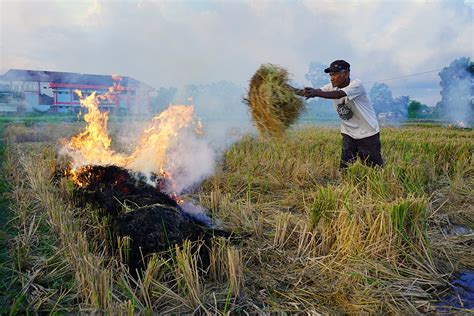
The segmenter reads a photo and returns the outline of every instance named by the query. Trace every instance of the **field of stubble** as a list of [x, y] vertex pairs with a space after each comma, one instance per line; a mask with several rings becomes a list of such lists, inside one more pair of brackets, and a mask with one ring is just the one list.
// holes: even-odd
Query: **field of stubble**
[[13, 232], [8, 238], [10, 259], [2, 263], [7, 298], [2, 309], [16, 313], [58, 313], [97, 312], [132, 315], [138, 313], [258, 314], [276, 312], [322, 314], [346, 313], [405, 314], [433, 312], [454, 271], [474, 268], [473, 234], [474, 224], [474, 131], [431, 126], [425, 127], [386, 128], [381, 130], [382, 150], [386, 165], [380, 171], [355, 162], [344, 174], [339, 173], [340, 135], [336, 128], [307, 127], [291, 131], [282, 141], [264, 141], [247, 135], [224, 152], [213, 175], [204, 181], [190, 196], [200, 203], [221, 226], [243, 237], [235, 239], [216, 237], [210, 246], [210, 262], [208, 267], [200, 266], [192, 245], [187, 244], [150, 258], [147, 268], [137, 276], [124, 265], [125, 244], [119, 244], [112, 252], [107, 222], [93, 207], [77, 208], [71, 200], [72, 184], [66, 180], [52, 181], [54, 173], [67, 162], [58, 156], [58, 139], [76, 133], [78, 126], [55, 124], [39, 126], [8, 125], [4, 131], [6, 147], [3, 159], [3, 172], [11, 215], [10, 226]]

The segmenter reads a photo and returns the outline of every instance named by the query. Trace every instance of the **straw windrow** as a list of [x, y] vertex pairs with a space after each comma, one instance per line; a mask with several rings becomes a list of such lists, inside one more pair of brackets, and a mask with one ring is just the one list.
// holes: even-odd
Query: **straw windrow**
[[244, 101], [248, 104], [251, 113], [255, 124], [258, 130], [263, 137], [282, 137], [285, 130], [295, 122], [304, 108], [304, 104], [302, 100], [294, 94], [293, 89], [288, 85], [289, 77], [288, 71], [282, 68], [272, 64], [263, 64], [257, 71], [251, 79], [249, 87], [248, 96]]

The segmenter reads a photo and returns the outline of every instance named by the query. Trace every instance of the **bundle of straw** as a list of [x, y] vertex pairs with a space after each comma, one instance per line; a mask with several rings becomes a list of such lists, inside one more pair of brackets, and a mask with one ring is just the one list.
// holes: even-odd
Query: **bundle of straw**
[[248, 92], [248, 97], [243, 100], [249, 106], [254, 122], [262, 137], [268, 136], [277, 138], [282, 137], [284, 132], [299, 116], [304, 109], [304, 102], [294, 93], [294, 89], [288, 84], [289, 79], [288, 71], [278, 66], [271, 64], [263, 64], [257, 71], [251, 79]]

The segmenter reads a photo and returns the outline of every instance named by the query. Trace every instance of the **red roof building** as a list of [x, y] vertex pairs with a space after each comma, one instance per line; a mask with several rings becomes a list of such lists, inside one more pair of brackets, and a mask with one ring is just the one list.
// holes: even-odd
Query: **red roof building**
[[[27, 70], [11, 69], [0, 77], [0, 87], [7, 87], [10, 94], [12, 91], [23, 94], [23, 104], [24, 110], [28, 112], [36, 110], [41, 111], [49, 111], [57, 113], [75, 113], [79, 112], [81, 107], [79, 102], [79, 98], [74, 90], [81, 90], [83, 96], [87, 96], [93, 92], [100, 94], [107, 92], [115, 83], [119, 83], [121, 87], [119, 91], [114, 92], [114, 97], [109, 100], [104, 100], [99, 103], [99, 108], [108, 111], [120, 113], [147, 113], [151, 111], [151, 94], [154, 89], [144, 83], [129, 77], [121, 77], [119, 81], [114, 81], [112, 76], [60, 72]], [[0, 104], [0, 111], [2, 111], [2, 104]]]

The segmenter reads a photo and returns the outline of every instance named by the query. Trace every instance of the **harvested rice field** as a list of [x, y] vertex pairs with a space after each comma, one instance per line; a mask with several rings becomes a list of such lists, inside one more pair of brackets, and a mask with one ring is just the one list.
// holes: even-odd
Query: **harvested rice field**
[[[341, 143], [339, 129], [314, 126], [292, 129], [276, 141], [247, 135], [222, 152], [212, 173], [203, 181], [178, 196], [158, 196], [161, 187], [152, 185], [127, 169], [91, 168], [79, 173], [81, 181], [75, 181], [68, 158], [58, 154], [66, 139], [80, 132], [82, 125], [53, 123], [40, 126], [11, 124], [4, 129], [5, 151], [2, 162], [5, 190], [11, 215], [7, 225], [12, 233], [6, 235], [10, 260], [2, 261], [2, 273], [12, 275], [4, 296], [2, 312], [17, 314], [34, 313], [99, 313], [119, 315], [155, 314], [366, 314], [467, 313], [473, 310], [472, 287], [456, 292], [461, 276], [466, 280], [474, 268], [474, 132], [470, 129], [451, 129], [441, 126], [410, 126], [381, 129], [382, 151], [386, 163], [384, 169], [374, 169], [357, 162], [342, 173], [338, 170]], [[204, 219], [185, 211], [180, 197], [192, 201]]]

